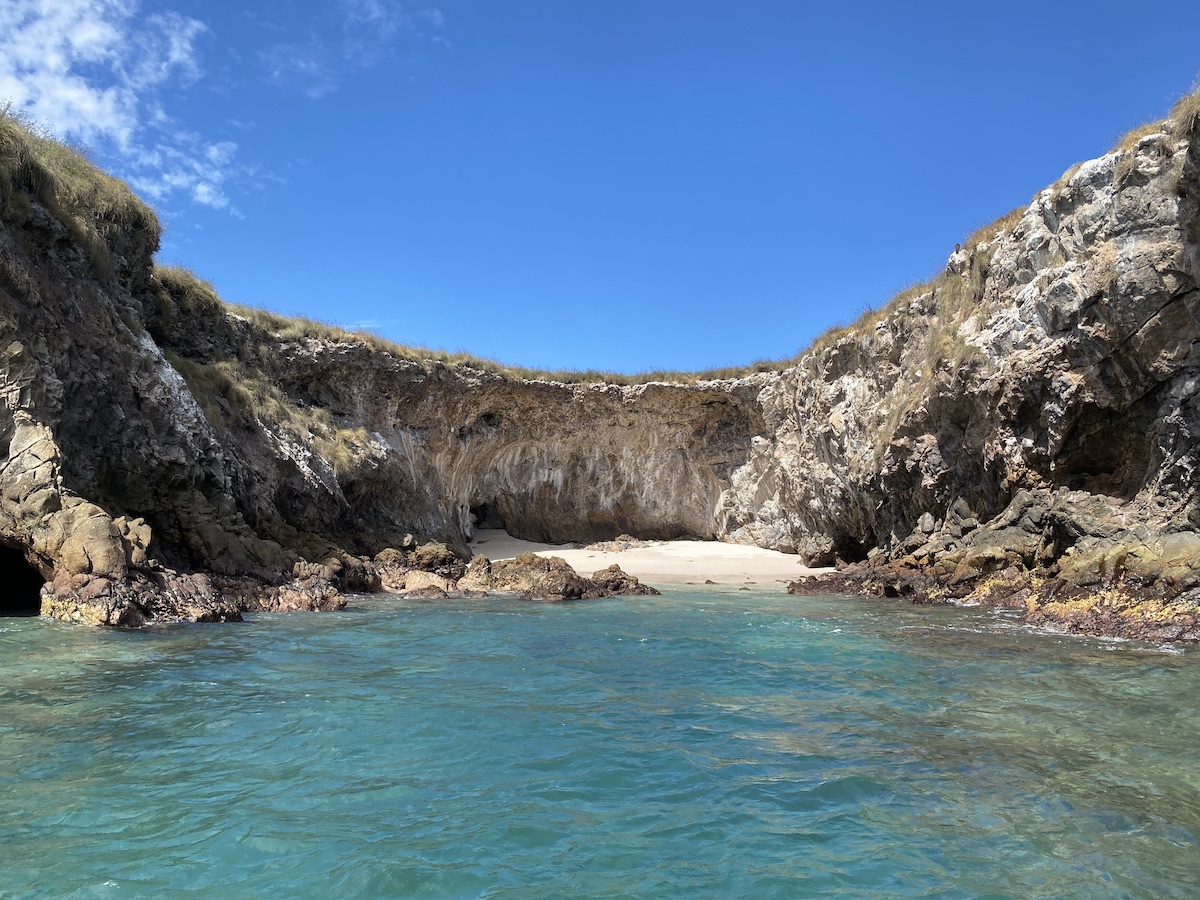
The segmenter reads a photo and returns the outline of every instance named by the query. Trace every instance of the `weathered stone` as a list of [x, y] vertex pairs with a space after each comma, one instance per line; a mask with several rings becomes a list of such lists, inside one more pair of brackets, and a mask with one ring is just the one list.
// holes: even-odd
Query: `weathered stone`
[[[809, 562], [845, 563], [833, 584], [922, 600], [1025, 596], [1042, 617], [1064, 616], [1096, 629], [1134, 620], [1160, 633], [1187, 635], [1191, 592], [1197, 588], [1200, 483], [1200, 139], [1173, 120], [1152, 141], [1089, 161], [1018, 214], [957, 248], [937, 281], [822, 341], [785, 370], [689, 384], [564, 384], [415, 359], [330, 330], [305, 336], [229, 311], [199, 286], [151, 266], [156, 227], [137, 209], [105, 229], [115, 259], [111, 276], [98, 270], [53, 206], [32, 198], [28, 215], [0, 222], [0, 247], [7, 273], [0, 287], [0, 538], [22, 550], [52, 577], [46, 609], [65, 618], [112, 623], [232, 615], [253, 595], [259, 608], [335, 608], [346, 590], [399, 589], [417, 569], [469, 588], [589, 596], [595, 582], [542, 563], [465, 565], [465, 540], [480, 522], [535, 540], [577, 543], [607, 539], [717, 538], [799, 553]], [[1120, 598], [1096, 611], [1072, 590]], [[208, 585], [180, 580], [190, 571], [222, 577]]]
[[487, 556], [477, 555], [468, 565], [463, 576], [458, 583], [459, 589], [468, 590], [485, 591], [492, 588], [492, 565]]
[[120, 517], [114, 520], [114, 525], [121, 537], [129, 566], [136, 568], [154, 568], [149, 556], [149, 549], [152, 538], [152, 529], [140, 518]]
[[430, 584], [410, 591], [405, 591], [405, 596], [409, 598], [422, 599], [445, 599], [449, 596], [447, 591], [435, 585]]
[[659, 591], [650, 586], [641, 584], [638, 578], [625, 572], [616, 564], [612, 564], [608, 568], [594, 572], [590, 579], [612, 595], [659, 595]]
[[409, 594], [431, 588], [436, 588], [444, 593], [456, 589], [456, 582], [433, 572], [418, 570], [410, 570], [406, 575], [403, 591]]
[[432, 540], [406, 555], [406, 564], [410, 568], [440, 575], [451, 581], [456, 581], [464, 575], [467, 563], [444, 542]]
[[295, 611], [309, 611], [320, 612], [337, 611], [345, 608], [347, 601], [329, 581], [317, 576], [309, 576], [304, 578], [299, 578], [265, 591], [257, 597], [253, 610], [258, 611], [288, 612]]

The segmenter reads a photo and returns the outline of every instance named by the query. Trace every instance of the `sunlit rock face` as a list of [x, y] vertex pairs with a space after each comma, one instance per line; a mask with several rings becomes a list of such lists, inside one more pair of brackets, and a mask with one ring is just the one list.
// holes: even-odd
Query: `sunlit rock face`
[[[554, 542], [591, 541], [626, 533], [643, 538], [717, 538], [798, 553], [808, 561], [905, 560], [948, 578], [980, 540], [1053, 573], [1105, 570], [1133, 537], [1142, 545], [1195, 528], [1200, 347], [1200, 166], [1193, 136], [1171, 121], [1162, 133], [1084, 165], [1022, 210], [954, 250], [944, 274], [849, 328], [827, 336], [784, 371], [684, 384], [563, 384], [405, 356], [374, 341], [226, 307], [151, 267], [152, 234], [114, 224], [105, 232], [116, 265], [102, 269], [37, 195], [5, 208], [0, 239], [0, 545], [20, 553], [60, 595], [120, 598], [152, 595], [165, 572], [196, 572], [278, 586], [315, 564], [366, 556], [435, 536], [461, 549], [476, 527], [502, 527], [520, 537]], [[1017, 499], [1030, 497], [1039, 512], [1004, 525]], [[1019, 526], [1029, 538], [994, 537], [998, 529]]]
[[1196, 498], [1197, 376], [1200, 371], [1200, 296], [1197, 292], [1197, 150], [1188, 142], [1154, 135], [1129, 150], [1085, 163], [1067, 182], [1041, 192], [1010, 228], [956, 251], [939, 281], [864, 325], [836, 336], [764, 388], [758, 397], [767, 430], [751, 447], [751, 459], [734, 473], [722, 500], [729, 534], [783, 549], [793, 547], [812, 560], [857, 559], [872, 548], [899, 549], [925, 516], [941, 532], [957, 504], [962, 518], [984, 523], [1001, 513], [1022, 490], [1076, 490], [1109, 498], [1130, 520], [1168, 529], [1192, 529]]
[[[598, 540], [626, 532], [657, 538], [715, 538], [721, 535], [716, 506], [732, 472], [746, 461], [750, 437], [763, 427], [753, 384], [717, 382], [695, 385], [576, 385], [516, 380], [466, 367], [428, 367], [357, 346], [339, 347], [313, 342], [279, 348], [273, 359], [275, 377], [288, 396], [330, 411], [336, 420], [359, 425], [366, 434], [339, 478], [334, 509], [304, 514], [312, 522], [343, 512], [345, 532], [368, 545], [373, 539], [363, 531], [365, 511], [386, 531], [469, 536], [477, 526], [501, 527], [522, 538], [557, 542]], [[276, 479], [266, 465], [264, 482]]]

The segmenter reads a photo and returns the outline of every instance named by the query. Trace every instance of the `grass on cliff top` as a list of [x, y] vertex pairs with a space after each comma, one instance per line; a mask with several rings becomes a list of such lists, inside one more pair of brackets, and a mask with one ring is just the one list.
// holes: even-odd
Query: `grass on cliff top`
[[285, 341], [317, 340], [363, 344], [375, 350], [424, 364], [427, 368], [439, 365], [449, 367], [462, 366], [511, 378], [569, 383], [606, 383], [630, 385], [655, 382], [692, 383], [701, 381], [737, 377], [758, 372], [780, 371], [792, 361], [757, 361], [749, 366], [715, 369], [698, 372], [686, 372], [659, 370], [633, 374], [617, 374], [594, 370], [539, 370], [506, 365], [498, 361], [462, 352], [451, 352], [398, 344], [371, 332], [350, 330], [334, 324], [297, 316], [289, 317], [264, 310], [223, 302], [213, 286], [185, 267], [155, 265], [154, 276], [176, 302], [196, 310], [213, 312], [217, 310], [246, 319], [254, 327]]
[[[805, 357], [811, 357], [849, 335], [869, 331], [895, 311], [924, 294], [933, 294], [935, 314], [945, 317], [948, 313], [954, 326], [966, 320], [968, 311], [982, 299], [982, 278], [986, 276], [986, 261], [975, 259], [976, 248], [1000, 235], [1010, 233], [1016, 226], [1027, 208], [1022, 205], [974, 231], [959, 244], [968, 254], [970, 270], [960, 276], [948, 271], [902, 289], [882, 306], [868, 309], [851, 324], [839, 323], [817, 337], [809, 348], [783, 364], [792, 366]], [[1160, 153], [1173, 152], [1183, 140], [1193, 139], [1200, 124], [1200, 86], [1175, 103], [1166, 117], [1134, 128], [1122, 135], [1109, 152], [1125, 154], [1114, 172], [1118, 181], [1123, 181], [1136, 163], [1132, 152], [1143, 138], [1157, 134], [1162, 134]], [[1081, 167], [1081, 163], [1071, 166], [1050, 189], [1056, 198]], [[951, 342], [948, 337], [943, 343], [957, 343], [961, 352], [961, 341]], [[930, 361], [937, 366], [937, 358]]]
[[[428, 366], [463, 366], [512, 378], [577, 383], [639, 384], [657, 381], [691, 383], [787, 369], [815, 356], [842, 339], [867, 333], [902, 307], [927, 294], [938, 322], [930, 348], [929, 371], [956, 370], [972, 354], [957, 330], [980, 304], [994, 237], [1011, 232], [1026, 208], [1020, 207], [969, 234], [961, 244], [967, 255], [967, 266], [961, 274], [947, 270], [926, 281], [903, 288], [884, 305], [868, 309], [852, 323], [834, 325], [794, 357], [696, 372], [658, 370], [626, 375], [600, 371], [548, 371], [511, 366], [470, 354], [399, 345], [370, 332], [348, 330], [333, 324], [224, 303], [212, 286], [184, 267], [155, 266], [155, 275], [176, 301], [242, 316], [257, 327], [284, 340], [314, 339], [356, 343]], [[156, 248], [160, 229], [152, 211], [123, 183], [105, 174], [72, 149], [56, 142], [6, 106], [0, 106], [0, 201], [5, 217], [28, 215], [28, 196], [37, 195], [88, 249], [100, 269], [113, 266], [106, 236], [115, 228], [140, 228]], [[1160, 132], [1176, 144], [1196, 133], [1200, 121], [1200, 89], [1179, 99], [1166, 119], [1133, 129], [1120, 139], [1113, 150], [1127, 152], [1146, 136]], [[1060, 178], [1059, 190], [1078, 166]], [[976, 251], [984, 244], [990, 245], [983, 254]]]
[[128, 260], [132, 266], [145, 262], [158, 247], [161, 229], [155, 213], [121, 180], [116, 179], [89, 161], [80, 150], [62, 143], [8, 103], [0, 101], [0, 217], [21, 226], [32, 213], [32, 200], [39, 200], [85, 250], [102, 278], [116, 273], [119, 256], [116, 246], [119, 238], [131, 243], [124, 249], [140, 259]]

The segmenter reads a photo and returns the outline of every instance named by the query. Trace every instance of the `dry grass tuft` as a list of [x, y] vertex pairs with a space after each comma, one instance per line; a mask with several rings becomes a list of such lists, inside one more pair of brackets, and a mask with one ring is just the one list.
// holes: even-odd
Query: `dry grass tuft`
[[[735, 378], [762, 372], [780, 371], [791, 364], [790, 360], [758, 360], [748, 366], [718, 368], [695, 372], [653, 370], [632, 374], [614, 373], [596, 370], [541, 370], [506, 365], [495, 360], [461, 352], [451, 352], [397, 344], [371, 332], [353, 331], [334, 324], [303, 317], [288, 317], [264, 310], [222, 302], [213, 287], [190, 270], [180, 266], [155, 266], [154, 275], [163, 290], [157, 297], [155, 314], [166, 326], [190, 316], [232, 315], [244, 319], [255, 331], [279, 341], [296, 342], [309, 340], [362, 345], [397, 358], [419, 363], [427, 369], [461, 367], [514, 379], [586, 384], [599, 383], [634, 385], [652, 382], [692, 383], [710, 380]], [[251, 358], [251, 348], [244, 347], [241, 355]]]
[[31, 212], [33, 199], [43, 204], [86, 252], [102, 278], [146, 264], [158, 246], [161, 229], [154, 212], [135, 195], [128, 185], [92, 164], [81, 152], [60, 142], [7, 103], [0, 103], [0, 213], [6, 220], [23, 225]]
[[1180, 139], [1190, 139], [1200, 126], [1200, 87], [1180, 99], [1172, 108], [1168, 117], [1174, 124], [1174, 132]]
[[1083, 163], [1081, 162], [1075, 164], [1070, 167], [1049, 187], [1051, 203], [1057, 203], [1062, 194], [1074, 176], [1081, 170]]
[[1007, 234], [1013, 231], [1028, 207], [1022, 206], [1013, 209], [989, 223], [975, 230], [960, 245], [970, 252], [981, 243], [990, 242], [999, 234]]
[[1125, 134], [1109, 152], [1120, 154], [1114, 169], [1114, 178], [1118, 187], [1122, 186], [1137, 168], [1139, 146], [1146, 138], [1156, 138], [1148, 145], [1159, 157], [1168, 157], [1176, 149], [1176, 142], [1168, 132], [1170, 126], [1168, 120], [1161, 120], [1138, 127]]
[[1135, 148], [1142, 139], [1151, 135], [1164, 134], [1167, 127], [1167, 120], [1161, 119], [1140, 125], [1123, 134], [1108, 152], [1113, 153], [1128, 153]]

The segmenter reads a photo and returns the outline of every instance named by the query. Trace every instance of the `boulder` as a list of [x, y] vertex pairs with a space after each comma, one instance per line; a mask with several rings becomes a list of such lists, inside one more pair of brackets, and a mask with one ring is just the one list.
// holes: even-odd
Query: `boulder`
[[608, 568], [594, 572], [591, 576], [591, 580], [613, 595], [660, 595], [659, 591], [650, 586], [641, 584], [638, 578], [625, 572], [616, 564], [612, 564]]

